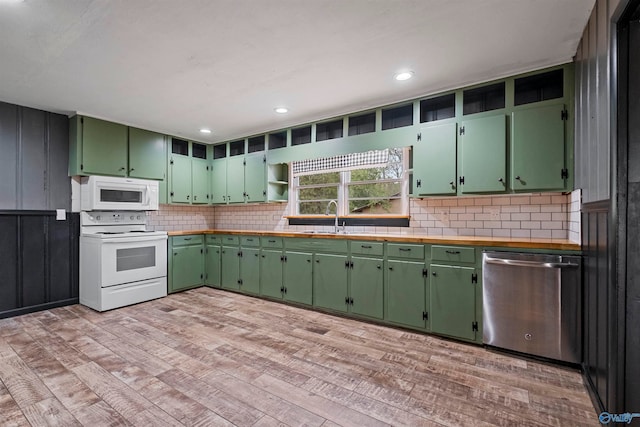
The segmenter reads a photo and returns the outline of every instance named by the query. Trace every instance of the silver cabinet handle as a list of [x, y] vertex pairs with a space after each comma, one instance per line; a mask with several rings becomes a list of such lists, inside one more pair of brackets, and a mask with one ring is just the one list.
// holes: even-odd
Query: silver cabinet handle
[[485, 262], [489, 264], [503, 265], [516, 266], [526, 267], [543, 268], [570, 268], [579, 267], [579, 264], [567, 263], [541, 262], [534, 261], [512, 260], [507, 259], [491, 258], [485, 258]]

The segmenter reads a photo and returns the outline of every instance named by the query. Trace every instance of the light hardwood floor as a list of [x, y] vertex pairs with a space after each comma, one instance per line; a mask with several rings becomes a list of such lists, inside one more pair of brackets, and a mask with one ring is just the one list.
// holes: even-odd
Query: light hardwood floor
[[175, 426], [237, 425], [242, 426], [307, 425], [314, 426], [443, 425], [456, 426], [487, 425], [554, 425], [600, 425], [577, 370], [523, 359], [473, 346], [407, 331], [370, 324], [213, 289], [200, 288], [142, 304], [102, 313], [77, 305], [0, 320], [0, 425]]

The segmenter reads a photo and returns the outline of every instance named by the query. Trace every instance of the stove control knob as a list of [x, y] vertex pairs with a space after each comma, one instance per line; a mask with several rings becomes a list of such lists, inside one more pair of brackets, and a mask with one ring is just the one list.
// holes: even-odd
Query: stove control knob
[[101, 220], [101, 216], [98, 215], [96, 218], [97, 220]]
[[133, 214], [131, 217], [130, 215], [130, 219], [133, 220], [134, 218]]
[[137, 220], [141, 220], [141, 216], [139, 214], [136, 218]]

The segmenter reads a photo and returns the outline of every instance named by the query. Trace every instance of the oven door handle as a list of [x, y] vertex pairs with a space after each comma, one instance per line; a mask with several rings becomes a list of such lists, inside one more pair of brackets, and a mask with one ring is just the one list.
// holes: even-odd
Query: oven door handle
[[113, 238], [103, 238], [102, 241], [104, 243], [114, 244], [123, 243], [132, 243], [154, 241], [161, 241], [169, 239], [167, 236], [135, 236], [137, 237]]

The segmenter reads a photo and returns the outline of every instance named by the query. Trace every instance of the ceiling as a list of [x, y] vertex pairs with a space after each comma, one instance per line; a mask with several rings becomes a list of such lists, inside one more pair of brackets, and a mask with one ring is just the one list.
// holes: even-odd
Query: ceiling
[[[571, 61], [595, 0], [115, 0], [26, 0], [13, 4], [0, 0], [0, 100], [70, 115], [78, 113], [205, 142], [219, 142], [376, 107], [470, 84]], [[394, 73], [412, 69], [415, 78], [405, 81], [393, 80]], [[288, 106], [289, 114], [276, 114], [274, 107]], [[208, 137], [199, 132], [204, 126], [213, 132]]]

